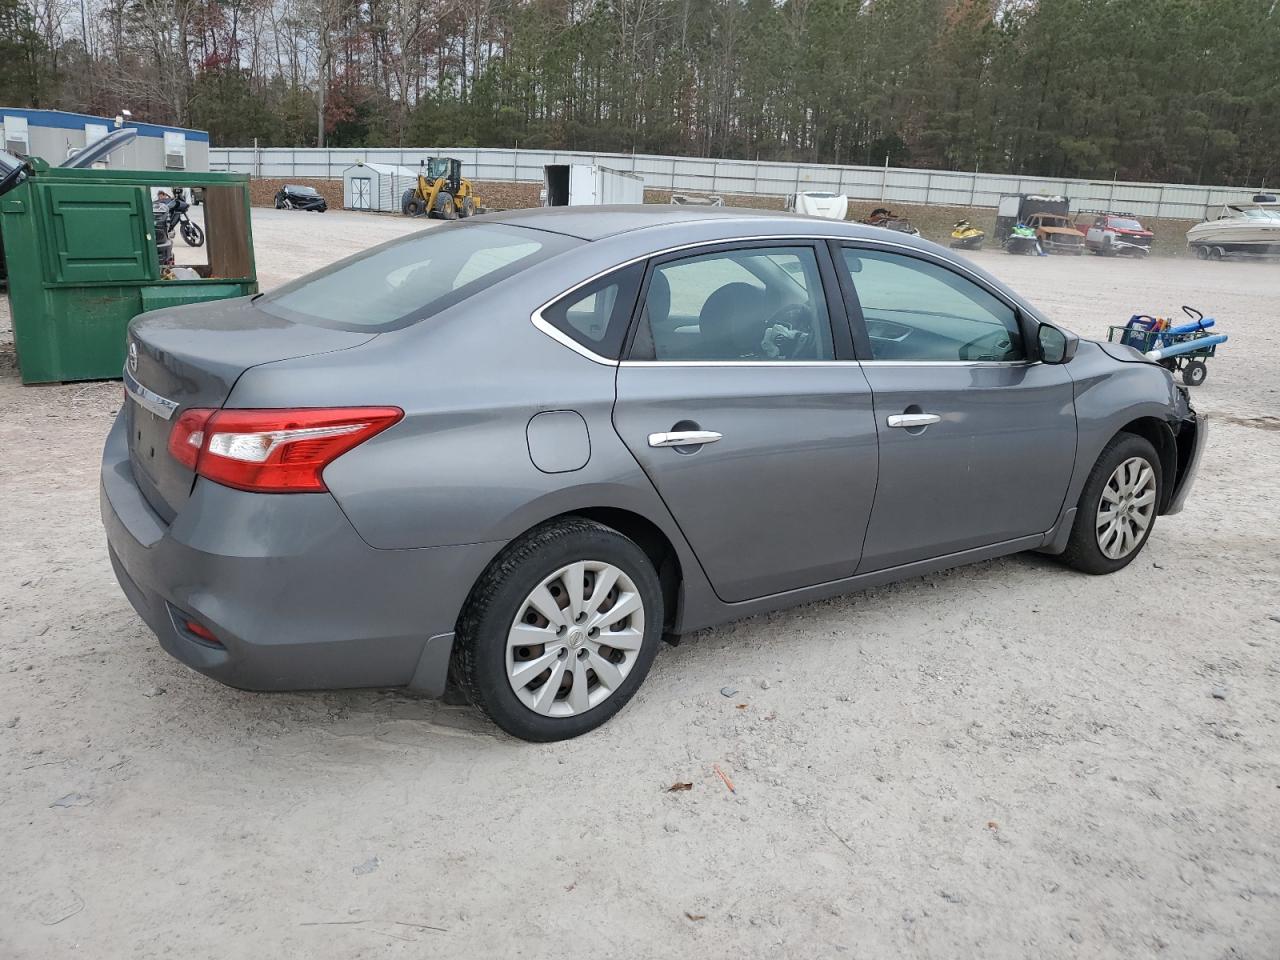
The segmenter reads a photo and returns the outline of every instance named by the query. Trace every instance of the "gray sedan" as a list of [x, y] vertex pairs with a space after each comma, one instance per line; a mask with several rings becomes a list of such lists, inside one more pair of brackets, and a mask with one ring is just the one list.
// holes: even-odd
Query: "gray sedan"
[[522, 211], [451, 223], [382, 245], [261, 296], [143, 314], [129, 328], [125, 403], [107, 440], [102, 467], [102, 510], [113, 566], [125, 593], [171, 654], [212, 678], [252, 690], [401, 685], [439, 696], [449, 674], [503, 730], [534, 741], [573, 737], [604, 723], [635, 694], [663, 639], [753, 614], [1018, 551], [1040, 550], [1094, 575], [1123, 569], [1145, 545], [1157, 516], [1180, 511], [1196, 471], [1207, 428], [1166, 370], [1126, 347], [1078, 339], [989, 275], [937, 245], [876, 228], [745, 210], [656, 206]]

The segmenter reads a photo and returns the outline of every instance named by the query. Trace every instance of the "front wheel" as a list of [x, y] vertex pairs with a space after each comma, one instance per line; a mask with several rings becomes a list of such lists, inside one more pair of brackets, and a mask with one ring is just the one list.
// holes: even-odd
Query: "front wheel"
[[437, 196], [434, 213], [439, 219], [451, 221], [457, 219], [457, 210], [454, 196], [442, 190]]
[[199, 247], [203, 245], [205, 239], [204, 234], [199, 226], [189, 221], [185, 221], [180, 224], [180, 230], [184, 241], [191, 247]]
[[459, 622], [454, 655], [455, 672], [470, 700], [505, 731], [526, 741], [547, 742], [575, 737], [602, 725], [626, 704], [646, 676], [660, 643], [664, 613], [662, 591], [652, 561], [633, 541], [613, 529], [585, 519], [571, 518], [539, 527], [514, 543], [489, 566], [473, 590]]
[[1198, 386], [1204, 382], [1207, 376], [1207, 366], [1203, 360], [1188, 360], [1182, 372], [1182, 378], [1185, 385], [1189, 386]]
[[1161, 499], [1163, 481], [1159, 457], [1149, 440], [1133, 434], [1121, 433], [1109, 442], [1093, 468], [1081, 494], [1069, 542], [1061, 558], [1069, 565], [1089, 574], [1113, 573], [1128, 565], [1142, 549], [1150, 535]]

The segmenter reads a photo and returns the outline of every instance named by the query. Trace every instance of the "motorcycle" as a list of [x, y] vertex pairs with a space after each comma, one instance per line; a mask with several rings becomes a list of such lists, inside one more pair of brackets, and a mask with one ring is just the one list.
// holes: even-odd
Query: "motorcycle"
[[958, 249], [978, 250], [982, 248], [985, 237], [985, 230], [972, 226], [968, 220], [961, 220], [955, 223], [951, 236], [950, 247]]
[[158, 197], [158, 201], [166, 206], [168, 213], [166, 226], [168, 235], [172, 237], [176, 228], [180, 232], [183, 239], [190, 247], [198, 247], [204, 244], [205, 237], [201, 228], [190, 220], [188, 216], [189, 204], [186, 199], [182, 188], [175, 188], [172, 196], [162, 191]]
[[912, 236], [919, 236], [921, 232], [906, 218], [898, 215], [886, 208], [876, 208], [861, 223], [868, 225], [876, 226], [896, 231]]

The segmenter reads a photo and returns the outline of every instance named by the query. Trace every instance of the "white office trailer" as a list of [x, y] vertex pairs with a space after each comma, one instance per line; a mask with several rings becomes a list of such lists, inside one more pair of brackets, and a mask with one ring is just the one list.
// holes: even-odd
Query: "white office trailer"
[[343, 205], [348, 210], [401, 213], [401, 198], [404, 191], [413, 188], [417, 181], [417, 171], [404, 166], [359, 161], [343, 171]]
[[543, 206], [626, 204], [642, 204], [644, 200], [644, 181], [643, 177], [596, 165], [566, 164], [552, 164], [544, 166]]
[[119, 125], [137, 130], [137, 137], [94, 165], [112, 169], [131, 170], [166, 170], [200, 172], [209, 171], [209, 135], [206, 131], [136, 122], [127, 117], [109, 118], [52, 110], [0, 107], [0, 149], [17, 156], [41, 158], [52, 166], [56, 166], [105, 137]]

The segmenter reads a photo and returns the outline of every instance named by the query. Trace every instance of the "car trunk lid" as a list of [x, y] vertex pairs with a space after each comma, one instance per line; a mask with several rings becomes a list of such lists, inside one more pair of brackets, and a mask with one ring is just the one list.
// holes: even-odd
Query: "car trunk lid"
[[191, 494], [195, 473], [170, 455], [167, 444], [174, 422], [188, 408], [215, 409], [222, 407], [239, 377], [250, 368], [271, 362], [352, 348], [373, 339], [374, 335], [299, 324], [258, 310], [250, 297], [173, 308], [141, 315], [130, 324], [124, 375], [126, 394], [125, 412], [132, 470], [143, 495], [165, 522], [170, 522]]

